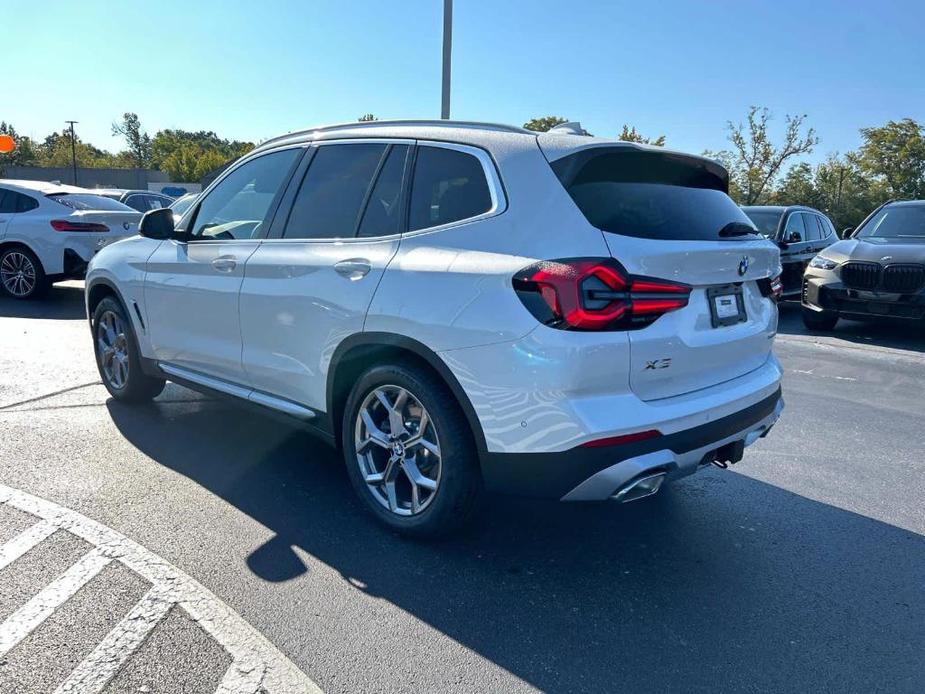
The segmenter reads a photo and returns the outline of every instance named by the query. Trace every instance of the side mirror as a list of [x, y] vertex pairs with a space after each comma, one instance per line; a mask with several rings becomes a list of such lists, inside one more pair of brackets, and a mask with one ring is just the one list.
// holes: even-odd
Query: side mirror
[[138, 229], [140, 235], [151, 239], [162, 240], [173, 238], [175, 234], [173, 211], [168, 208], [159, 208], [145, 213], [140, 221]]
[[803, 239], [801, 234], [797, 231], [792, 231], [787, 239], [788, 243], [800, 243]]
[[848, 227], [849, 228], [845, 228], [842, 232], [842, 238], [845, 239], [850, 239], [855, 230], [854, 228]]

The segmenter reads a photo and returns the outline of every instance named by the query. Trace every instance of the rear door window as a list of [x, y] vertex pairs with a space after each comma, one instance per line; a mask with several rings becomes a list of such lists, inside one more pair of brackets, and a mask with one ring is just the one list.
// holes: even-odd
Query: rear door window
[[807, 213], [803, 213], [803, 220], [806, 233], [804, 240], [809, 241], [816, 241], [821, 240], [822, 233], [817, 220], [818, 219], [817, 215]]
[[4, 189], [0, 189], [0, 213], [16, 213], [16, 204], [15, 193]]
[[581, 212], [592, 225], [604, 231], [629, 236], [661, 240], [708, 240], [754, 238], [754, 226], [748, 217], [728, 196], [725, 171], [719, 165], [700, 158], [615, 147], [586, 149], [553, 162], [552, 168]]
[[410, 203], [409, 231], [439, 226], [475, 217], [490, 211], [492, 207], [492, 200], [488, 183], [480, 160], [472, 154], [454, 149], [431, 146], [419, 146], [417, 151]]
[[284, 238], [306, 239], [329, 238], [348, 238], [355, 237], [363, 205], [386, 148], [385, 144], [359, 143], [355, 144], [323, 145], [319, 146], [295, 197], [283, 234]]

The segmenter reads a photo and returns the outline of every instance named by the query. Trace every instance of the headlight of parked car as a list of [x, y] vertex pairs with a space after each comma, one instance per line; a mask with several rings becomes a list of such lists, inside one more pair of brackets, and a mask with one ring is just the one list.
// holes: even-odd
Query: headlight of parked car
[[817, 254], [809, 263], [810, 267], [827, 270], [831, 270], [838, 266], [836, 262]]

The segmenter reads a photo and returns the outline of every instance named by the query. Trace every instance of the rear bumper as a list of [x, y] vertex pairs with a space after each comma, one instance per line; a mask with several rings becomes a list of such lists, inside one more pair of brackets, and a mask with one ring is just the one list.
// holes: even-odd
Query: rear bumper
[[917, 320], [925, 318], [925, 290], [909, 294], [851, 289], [845, 287], [834, 271], [821, 271], [815, 272], [808, 270], [804, 278], [800, 302], [808, 309], [818, 311], [822, 310], [835, 312], [846, 316], [899, 318]]
[[736, 412], [700, 425], [655, 438], [612, 447], [594, 448], [579, 447], [557, 453], [487, 453], [482, 462], [483, 475], [487, 487], [493, 491], [567, 500], [604, 500], [610, 498], [631, 480], [664, 471], [670, 480], [694, 473], [702, 465], [710, 463], [718, 449], [740, 440], [746, 447], [768, 433], [783, 411], [783, 401], [779, 387], [775, 392], [756, 403]]

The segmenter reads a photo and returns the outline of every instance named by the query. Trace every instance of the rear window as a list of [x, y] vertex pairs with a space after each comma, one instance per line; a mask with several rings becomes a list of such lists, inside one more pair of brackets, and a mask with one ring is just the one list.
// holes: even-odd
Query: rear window
[[775, 237], [781, 217], [783, 211], [754, 210], [752, 209], [743, 209], [744, 212], [758, 229], [760, 233], [766, 237], [771, 238]]
[[77, 210], [129, 211], [134, 212], [135, 210], [115, 200], [100, 195], [88, 194], [57, 193], [45, 196], [67, 207]]
[[718, 164], [693, 157], [635, 150], [595, 148], [583, 150], [553, 163], [554, 170], [577, 206], [592, 225], [604, 231], [628, 236], [664, 240], [726, 240], [752, 237], [757, 233], [751, 221], [727, 194], [726, 172]]

